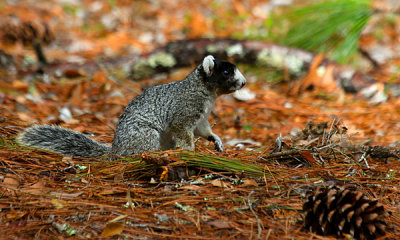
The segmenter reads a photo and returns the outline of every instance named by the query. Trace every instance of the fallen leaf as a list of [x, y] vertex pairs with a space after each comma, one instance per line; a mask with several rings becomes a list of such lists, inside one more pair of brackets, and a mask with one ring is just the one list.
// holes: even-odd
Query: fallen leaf
[[18, 112], [17, 115], [20, 120], [27, 122], [31, 122], [32, 118], [31, 116], [26, 113], [22, 112]]
[[63, 156], [62, 161], [62, 162], [67, 164], [71, 166], [74, 166], [75, 164], [75, 163], [72, 159], [72, 157], [68, 156]]
[[3, 184], [11, 187], [16, 188], [20, 185], [20, 181], [13, 175], [7, 175], [3, 181]]
[[85, 84], [85, 82], [81, 82], [73, 87], [69, 101], [73, 106], [80, 106], [82, 103], [84, 93], [85, 94], [84, 90], [84, 86], [81, 85]]
[[104, 84], [108, 82], [108, 81], [107, 77], [104, 71], [100, 71], [97, 73], [96, 74], [93, 79], [93, 82], [100, 83]]
[[69, 198], [67, 199], [75, 198], [83, 194], [83, 192], [70, 193], [58, 192], [51, 192], [50, 194], [58, 198]]
[[14, 80], [12, 84], [13, 84], [13, 87], [19, 90], [27, 90], [29, 86], [30, 85], [26, 83], [19, 80]]
[[124, 224], [119, 222], [109, 222], [106, 226], [101, 234], [101, 237], [110, 237], [119, 234], [123, 231], [124, 227]]
[[196, 191], [201, 190], [201, 187], [200, 186], [192, 185], [187, 185], [183, 186], [177, 189], [191, 190]]
[[240, 186], [258, 186], [257, 182], [253, 180], [246, 179], [242, 185]]
[[211, 183], [213, 186], [227, 188], [229, 187], [230, 189], [231, 185], [232, 184], [219, 180], [215, 180], [211, 181]]
[[301, 154], [303, 158], [307, 160], [307, 162], [311, 164], [312, 165], [319, 165], [318, 162], [317, 162], [309, 151], [302, 151]]
[[321, 90], [327, 92], [337, 92], [339, 89], [333, 76], [334, 69], [334, 65], [327, 65], [325, 66], [321, 65], [324, 59], [324, 55], [320, 54], [314, 57], [314, 59], [312, 63], [306, 76], [305, 75], [302, 79], [295, 83], [294, 87], [291, 89], [290, 94], [292, 95], [296, 95], [301, 92], [302, 92], [312, 86], [313, 86], [315, 91]]
[[15, 98], [16, 102], [21, 103], [19, 104], [24, 104], [28, 101], [27, 100], [26, 96], [19, 95], [21, 96], [18, 96]]
[[60, 209], [64, 207], [64, 204], [58, 199], [52, 199], [51, 202], [56, 209]]
[[110, 189], [106, 189], [104, 190], [98, 194], [102, 195], [111, 195], [121, 193], [123, 193], [123, 191]]
[[316, 86], [320, 89], [322, 89], [327, 92], [334, 92], [338, 90], [339, 90], [338, 86], [335, 80], [333, 75], [334, 71], [334, 67], [332, 65], [328, 65], [330, 66], [327, 66], [322, 78], [322, 80], [319, 85]]
[[41, 195], [49, 191], [43, 189], [45, 189], [45, 183], [42, 181], [40, 181], [30, 186], [23, 189], [26, 192], [36, 195]]
[[207, 224], [220, 229], [223, 228], [229, 228], [231, 227], [230, 223], [223, 220], [219, 220], [221, 219], [218, 220], [208, 221]]
[[84, 71], [80, 69], [75, 69], [69, 68], [71, 69], [66, 69], [64, 72], [64, 76], [68, 78], [72, 78], [81, 77], [86, 75]]
[[15, 220], [19, 219], [23, 217], [28, 213], [24, 211], [10, 211], [12, 212], [6, 213], [6, 216], [7, 220]]

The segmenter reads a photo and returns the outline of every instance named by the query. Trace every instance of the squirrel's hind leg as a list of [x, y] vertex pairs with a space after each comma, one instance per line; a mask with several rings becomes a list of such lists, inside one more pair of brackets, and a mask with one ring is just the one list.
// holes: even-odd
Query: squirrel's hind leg
[[157, 130], [153, 129], [145, 129], [143, 128], [139, 131], [131, 131], [132, 134], [127, 134], [129, 133], [115, 135], [112, 148], [112, 153], [123, 156], [131, 155], [150, 151], [154, 151], [161, 150], [160, 143], [160, 134]]
[[170, 129], [170, 132], [174, 134], [171, 137], [175, 146], [172, 148], [177, 149], [184, 149], [193, 151], [194, 149], [194, 137], [193, 130], [189, 130], [182, 127], [177, 127], [173, 129]]

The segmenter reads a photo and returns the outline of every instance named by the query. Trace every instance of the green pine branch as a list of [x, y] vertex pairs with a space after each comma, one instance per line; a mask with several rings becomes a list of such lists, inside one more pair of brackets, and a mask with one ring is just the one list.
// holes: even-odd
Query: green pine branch
[[276, 27], [271, 29], [273, 32], [285, 25], [287, 25], [286, 31], [280, 32], [278, 36], [281, 40], [282, 44], [312, 51], [329, 53], [331, 58], [341, 63], [345, 63], [357, 52], [360, 35], [363, 29], [373, 13], [372, 5], [370, 0], [327, 0], [325, 1], [294, 8], [276, 19]]

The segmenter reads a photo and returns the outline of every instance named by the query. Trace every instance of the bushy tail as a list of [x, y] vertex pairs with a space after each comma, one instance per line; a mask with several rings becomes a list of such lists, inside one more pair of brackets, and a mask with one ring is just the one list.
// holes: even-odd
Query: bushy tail
[[111, 152], [111, 147], [105, 144], [98, 143], [81, 133], [68, 129], [52, 125], [35, 125], [25, 130], [17, 136], [17, 142], [24, 145], [31, 146], [61, 154], [69, 156], [86, 157], [97, 157]]

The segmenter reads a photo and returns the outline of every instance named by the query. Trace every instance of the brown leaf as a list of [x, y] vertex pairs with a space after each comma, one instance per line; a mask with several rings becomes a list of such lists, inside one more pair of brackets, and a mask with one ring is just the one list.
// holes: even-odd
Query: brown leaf
[[24, 211], [12, 211], [6, 214], [7, 221], [8, 220], [14, 220], [14, 221], [23, 217], [28, 213]]
[[64, 207], [64, 206], [63, 202], [58, 199], [52, 199], [51, 202], [56, 209], [60, 209]]
[[104, 71], [100, 71], [97, 73], [96, 74], [93, 79], [93, 82], [104, 84], [108, 82], [107, 76], [106, 75]]
[[20, 182], [17, 177], [16, 177], [12, 175], [7, 175], [3, 181], [3, 184], [11, 187], [16, 188], [20, 185]]
[[[322, 89], [327, 92], [334, 92], [338, 90], [339, 89], [334, 78], [333, 74], [334, 70], [334, 66], [330, 65], [326, 66], [326, 69], [322, 77], [322, 81], [317, 85], [316, 83], [317, 88]], [[319, 83], [319, 81], [316, 82]]]
[[70, 68], [64, 71], [64, 76], [68, 78], [73, 78], [85, 76], [86, 74], [83, 70]]
[[209, 221], [208, 220], [207, 224], [220, 229], [223, 228], [229, 228], [231, 227], [230, 223], [220, 219], [217, 220]]
[[30, 186], [23, 189], [26, 192], [36, 195], [41, 195], [49, 191], [47, 190], [45, 190], [45, 183], [42, 181], [40, 181]]
[[69, 100], [70, 102], [73, 106], [77, 106], [81, 105], [84, 94], [84, 87], [81, 85], [86, 83], [82, 82], [74, 86], [71, 92], [71, 95]]
[[182, 189], [187, 190], [198, 191], [202, 189], [200, 186], [194, 185], [185, 185], [177, 189], [181, 189], [180, 190]]
[[19, 80], [14, 80], [12, 84], [13, 86], [13, 88], [20, 90], [27, 90], [29, 86], [30, 85], [26, 83]]
[[60, 198], [65, 198], [70, 199], [75, 198], [83, 194], [83, 192], [70, 193], [58, 192], [51, 192], [50, 194], [56, 197], [62, 199]]
[[26, 113], [22, 112], [18, 112], [17, 115], [20, 120], [27, 122], [31, 122], [32, 118], [31, 116]]
[[303, 158], [307, 160], [307, 162], [311, 164], [312, 165], [319, 165], [318, 162], [317, 162], [309, 151], [302, 151], [301, 154]]
[[15, 98], [16, 102], [20, 103], [21, 104], [26, 104], [27, 100], [26, 96], [25, 96], [19, 95], [21, 96], [18, 96]]
[[219, 180], [214, 180], [212, 181], [211, 182], [211, 183], [213, 186], [227, 188], [229, 187], [230, 189], [231, 185], [230, 183]]
[[75, 162], [74, 162], [72, 157], [68, 156], [63, 156], [62, 161], [63, 162], [71, 166], [75, 165]]
[[258, 186], [257, 182], [253, 180], [246, 179], [242, 185], [240, 186]]
[[121, 193], [125, 192], [124, 191], [111, 189], [105, 189], [98, 194], [103, 195], [111, 195]]
[[124, 229], [124, 224], [119, 222], [111, 222], [109, 223], [108, 223], [101, 234], [101, 237], [110, 237], [121, 233]]
[[[315, 90], [322, 90], [326, 92], [335, 92], [339, 89], [337, 85], [333, 75], [334, 67], [333, 65], [326, 65], [322, 67], [321, 64], [324, 58], [323, 54], [318, 54], [314, 59], [310, 67], [308, 74], [296, 83], [290, 92], [291, 95], [295, 95], [303, 91], [312, 86], [313, 86]], [[320, 70], [320, 66], [321, 67], [322, 71]]]

